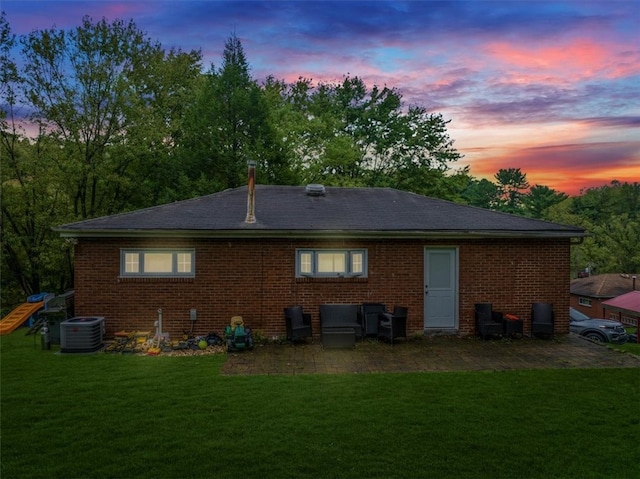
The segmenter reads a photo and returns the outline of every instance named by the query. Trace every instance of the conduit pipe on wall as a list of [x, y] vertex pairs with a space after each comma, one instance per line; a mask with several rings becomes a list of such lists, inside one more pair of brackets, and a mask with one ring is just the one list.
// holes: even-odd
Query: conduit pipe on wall
[[162, 336], [163, 335], [162, 330], [162, 307], [157, 310], [158, 315], [158, 319], [155, 323], [156, 329], [156, 336], [159, 340]]

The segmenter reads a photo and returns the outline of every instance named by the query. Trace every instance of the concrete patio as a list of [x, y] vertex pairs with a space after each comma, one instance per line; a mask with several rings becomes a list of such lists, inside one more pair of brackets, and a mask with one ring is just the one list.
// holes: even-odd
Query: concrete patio
[[323, 348], [319, 339], [313, 343], [290, 345], [258, 345], [251, 351], [228, 354], [228, 358], [221, 371], [222, 375], [318, 374], [347, 373], [386, 373], [464, 371], [496, 371], [540, 369], [593, 368], [640, 368], [640, 356], [614, 350], [600, 344], [595, 344], [573, 334], [549, 340], [525, 338], [513, 340], [492, 340], [484, 341], [478, 338], [464, 338], [440, 336], [400, 341], [393, 345], [367, 340], [357, 342], [355, 349], [340, 350]]

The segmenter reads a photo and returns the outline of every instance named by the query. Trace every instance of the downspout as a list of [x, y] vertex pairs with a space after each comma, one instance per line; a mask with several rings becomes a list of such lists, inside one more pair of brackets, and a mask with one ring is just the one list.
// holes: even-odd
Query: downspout
[[256, 222], [255, 213], [255, 168], [256, 162], [252, 160], [247, 161], [248, 167], [248, 186], [247, 209], [247, 214], [245, 219], [245, 223], [252, 224]]

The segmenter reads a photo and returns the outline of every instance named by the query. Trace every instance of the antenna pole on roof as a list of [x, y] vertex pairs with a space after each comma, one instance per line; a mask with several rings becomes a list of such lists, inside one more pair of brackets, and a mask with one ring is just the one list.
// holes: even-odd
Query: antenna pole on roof
[[255, 169], [256, 163], [254, 160], [250, 160], [247, 162], [248, 168], [248, 186], [247, 209], [247, 214], [245, 219], [245, 223], [251, 224], [256, 222], [255, 213]]

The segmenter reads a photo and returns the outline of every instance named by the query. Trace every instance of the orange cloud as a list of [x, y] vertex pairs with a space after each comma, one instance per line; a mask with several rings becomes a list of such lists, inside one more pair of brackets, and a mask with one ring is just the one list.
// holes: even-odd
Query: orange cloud
[[610, 183], [613, 180], [632, 182], [640, 181], [640, 142], [626, 141], [608, 143], [560, 144], [537, 147], [486, 147], [460, 151], [471, 157], [466, 161], [470, 166], [472, 176], [479, 178], [485, 178], [495, 182], [494, 175], [499, 169], [520, 168], [526, 175], [530, 185], [540, 184], [571, 195], [578, 195], [581, 190]]

